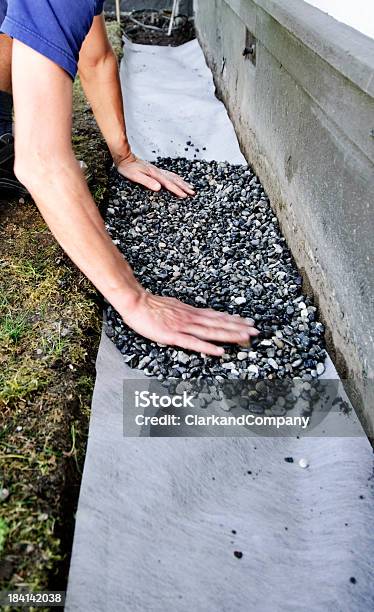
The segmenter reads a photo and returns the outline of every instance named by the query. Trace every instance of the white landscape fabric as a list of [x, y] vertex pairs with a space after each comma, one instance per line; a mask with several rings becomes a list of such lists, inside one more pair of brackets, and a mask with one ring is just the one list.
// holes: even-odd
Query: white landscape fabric
[[[130, 370], [113, 344], [103, 335], [97, 360], [97, 374], [85, 466], [79, 502], [66, 608], [67, 612], [251, 612], [325, 612], [329, 609], [341, 612], [366, 612], [374, 608], [373, 563], [374, 556], [373, 453], [365, 436], [320, 438], [127, 438], [123, 437], [123, 386], [126, 380], [145, 377], [142, 373]], [[192, 155], [184, 150], [186, 141], [191, 140], [204, 158], [244, 163], [231, 122], [222, 104], [215, 98], [213, 82], [197, 40], [176, 48], [142, 46], [126, 42], [121, 71], [129, 136], [135, 153], [149, 160], [161, 156]], [[304, 457], [310, 466], [303, 470], [297, 463]], [[327, 376], [337, 376], [329, 359]], [[243, 552], [239, 560], [233, 552]], [[295, 463], [284, 461], [291, 456]], [[362, 433], [356, 419], [356, 430]]]

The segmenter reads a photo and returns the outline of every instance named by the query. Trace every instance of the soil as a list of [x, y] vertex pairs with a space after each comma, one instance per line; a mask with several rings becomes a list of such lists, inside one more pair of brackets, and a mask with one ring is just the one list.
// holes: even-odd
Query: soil
[[[143, 11], [133, 11], [131, 15], [123, 17], [122, 21], [122, 25], [124, 33], [131, 41], [138, 44], [168, 46], [178, 46], [195, 38], [195, 30], [193, 21], [182, 15], [176, 18], [172, 32], [170, 36], [167, 35], [170, 19], [170, 11]], [[150, 29], [141, 25], [142, 24], [159, 29]], [[132, 20], [139, 22], [138, 24]]]

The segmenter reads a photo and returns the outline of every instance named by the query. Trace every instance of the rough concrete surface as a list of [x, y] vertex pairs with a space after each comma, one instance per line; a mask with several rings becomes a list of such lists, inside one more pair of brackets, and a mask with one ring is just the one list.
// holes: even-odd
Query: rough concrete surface
[[[282, 228], [297, 262], [317, 298], [329, 332], [330, 350], [341, 375], [348, 380], [350, 394], [370, 435], [374, 432], [373, 388], [374, 368], [374, 310], [372, 306], [374, 291], [374, 243], [373, 239], [374, 143], [373, 131], [374, 101], [374, 41], [306, 4], [295, 0], [217, 0], [211, 3], [195, 0], [197, 31], [208, 62], [213, 71], [217, 88], [225, 103], [235, 128], [243, 151], [258, 173], [278, 214]], [[241, 54], [253, 35], [256, 40], [256, 61]]]
[[[365, 612], [373, 607], [372, 563], [374, 547], [373, 530], [372, 449], [354, 417], [355, 432], [349, 437], [311, 438], [154, 438], [124, 437], [124, 409], [128, 414], [125, 391], [143, 373], [130, 370], [111, 341], [103, 335], [97, 361], [97, 374], [86, 460], [81, 488], [66, 607], [66, 612], [205, 612], [255, 610], [259, 612], [326, 612], [329, 608], [343, 612]], [[242, 162], [234, 131], [222, 104], [215, 99], [212, 80], [196, 40], [175, 49], [126, 44], [122, 72], [129, 136], [135, 153], [152, 160], [154, 150], [163, 155], [177, 156], [187, 139], [206, 146], [206, 157]], [[299, 459], [307, 459], [308, 469], [299, 468]], [[336, 376], [329, 362], [329, 378]], [[295, 462], [284, 461], [291, 456]]]

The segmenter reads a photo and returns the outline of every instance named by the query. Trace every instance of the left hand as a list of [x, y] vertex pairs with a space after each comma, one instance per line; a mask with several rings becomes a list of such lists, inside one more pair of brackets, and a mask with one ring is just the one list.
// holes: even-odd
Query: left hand
[[132, 154], [118, 163], [117, 168], [118, 172], [124, 177], [149, 189], [154, 191], [158, 191], [163, 187], [180, 198], [185, 198], [188, 196], [192, 196], [196, 193], [190, 185], [175, 173], [159, 168], [148, 162], [141, 160]]

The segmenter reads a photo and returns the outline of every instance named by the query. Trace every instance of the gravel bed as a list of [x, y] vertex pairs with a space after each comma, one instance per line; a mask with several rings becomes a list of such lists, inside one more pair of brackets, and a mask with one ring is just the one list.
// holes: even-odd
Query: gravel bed
[[140, 336], [127, 327], [109, 304], [106, 309], [107, 334], [120, 350], [126, 363], [159, 380], [171, 378], [218, 380], [237, 379], [241, 380], [301, 378], [310, 382], [323, 373], [326, 354], [324, 348], [324, 328], [317, 318], [317, 311], [311, 299], [302, 293], [302, 281], [265, 192], [259, 180], [250, 167], [197, 160], [158, 158], [157, 165], [178, 173], [196, 187], [197, 195], [182, 202], [165, 191], [155, 194], [128, 182], [113, 169], [110, 179], [110, 189], [106, 225], [113, 239], [133, 268], [137, 277], [144, 287], [157, 294], [175, 297], [198, 307], [209, 307], [253, 319], [261, 334], [248, 348], [228, 345], [224, 357], [209, 357], [159, 345]]

